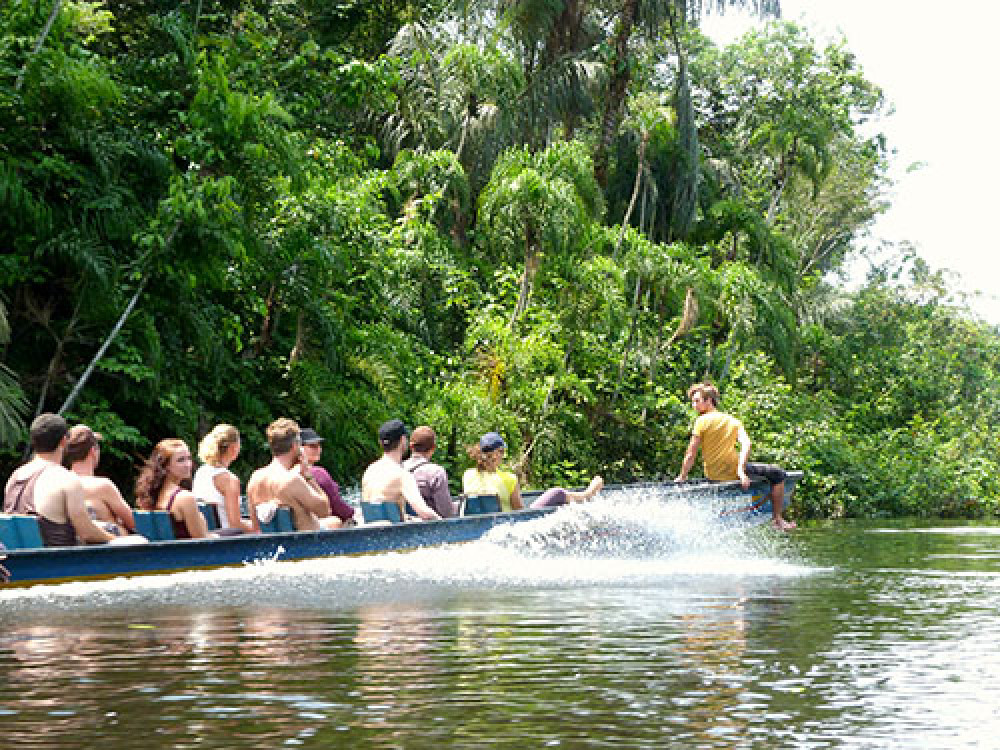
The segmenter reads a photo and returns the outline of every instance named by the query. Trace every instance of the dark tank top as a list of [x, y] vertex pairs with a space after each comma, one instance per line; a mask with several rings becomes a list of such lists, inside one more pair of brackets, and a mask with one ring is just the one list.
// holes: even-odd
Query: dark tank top
[[34, 500], [34, 490], [38, 478], [48, 467], [47, 465], [27, 477], [11, 482], [7, 488], [4, 497], [4, 512], [9, 513], [32, 515], [37, 516], [40, 534], [45, 546], [73, 546], [78, 544], [75, 530], [71, 522], [54, 522], [37, 513]]
[[45, 546], [74, 546], [79, 544], [76, 535], [75, 530], [71, 522], [58, 523], [36, 514], [38, 519], [40, 533]]
[[34, 500], [34, 490], [38, 478], [49, 466], [43, 465], [40, 469], [27, 477], [10, 482], [5, 491], [3, 509], [4, 513], [37, 515]]
[[177, 487], [170, 496], [166, 507], [170, 520], [174, 534], [177, 539], [188, 539], [192, 538], [185, 521], [176, 519], [172, 513], [172, 506], [177, 495], [182, 489]]

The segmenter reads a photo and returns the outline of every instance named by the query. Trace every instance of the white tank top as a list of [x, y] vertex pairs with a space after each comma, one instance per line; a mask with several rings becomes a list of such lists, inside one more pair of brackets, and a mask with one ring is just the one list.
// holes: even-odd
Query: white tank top
[[216, 467], [205, 464], [196, 469], [192, 484], [192, 492], [199, 501], [215, 504], [219, 518], [220, 525], [223, 529], [232, 527], [225, 508], [225, 498], [214, 483], [215, 477], [229, 470], [224, 467]]

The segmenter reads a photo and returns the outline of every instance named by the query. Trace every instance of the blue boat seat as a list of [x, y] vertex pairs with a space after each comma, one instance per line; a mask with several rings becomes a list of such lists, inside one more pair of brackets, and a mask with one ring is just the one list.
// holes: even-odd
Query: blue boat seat
[[370, 523], [380, 521], [388, 521], [392, 523], [400, 523], [403, 521], [398, 503], [392, 502], [372, 503], [361, 501], [361, 507], [363, 516], [366, 523]]
[[218, 513], [218, 508], [215, 503], [199, 502], [198, 507], [205, 519], [208, 530], [213, 531], [219, 529], [221, 525]]
[[167, 541], [175, 539], [172, 525], [167, 511], [156, 510], [152, 511], [144, 510], [137, 510], [133, 513], [135, 520], [137, 532], [151, 541]]
[[0, 514], [0, 540], [9, 550], [38, 548], [44, 546], [40, 531], [37, 517], [33, 515], [13, 514]]
[[545, 492], [542, 490], [522, 491], [522, 501], [525, 509], [530, 508], [533, 502], [537, 500]]
[[274, 517], [269, 522], [260, 524], [261, 531], [265, 533], [286, 532], [295, 531], [294, 520], [291, 509], [287, 507], [277, 507]]
[[464, 515], [476, 515], [492, 513], [499, 513], [502, 509], [499, 497], [496, 495], [467, 495], [464, 508]]

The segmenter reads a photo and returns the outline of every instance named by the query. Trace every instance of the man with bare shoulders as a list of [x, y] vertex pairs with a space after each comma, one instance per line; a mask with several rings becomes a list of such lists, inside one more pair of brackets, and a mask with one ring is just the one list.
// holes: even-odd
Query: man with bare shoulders
[[93, 523], [87, 512], [82, 484], [75, 474], [62, 466], [62, 460], [67, 441], [68, 424], [61, 416], [45, 412], [34, 420], [30, 428], [30, 439], [34, 457], [13, 473], [6, 484], [4, 495], [4, 512], [37, 515], [42, 538], [46, 546], [67, 546], [82, 543], [106, 543], [116, 538]]
[[132, 510], [123, 498], [115, 484], [108, 478], [95, 476], [95, 471], [100, 459], [102, 435], [81, 424], [73, 427], [69, 430], [62, 464], [78, 476], [83, 487], [85, 503], [92, 518], [107, 531], [115, 533], [114, 529], [104, 524], [109, 524], [119, 529], [123, 533], [135, 533], [135, 523]]
[[385, 502], [394, 502], [398, 504], [403, 518], [407, 518], [406, 503], [422, 520], [440, 520], [441, 516], [427, 505], [420, 492], [417, 482], [412, 473], [402, 467], [402, 458], [408, 447], [408, 431], [401, 420], [394, 419], [384, 423], [379, 430], [379, 437], [383, 450], [383, 456], [368, 466], [362, 477], [362, 499], [366, 502], [378, 503]]
[[281, 418], [269, 424], [266, 435], [274, 459], [268, 465], [254, 471], [247, 485], [247, 496], [251, 507], [263, 524], [268, 522], [277, 507], [287, 507], [292, 510], [296, 530], [338, 529], [343, 523], [339, 517], [331, 516], [327, 497], [302, 459], [300, 428], [294, 420]]

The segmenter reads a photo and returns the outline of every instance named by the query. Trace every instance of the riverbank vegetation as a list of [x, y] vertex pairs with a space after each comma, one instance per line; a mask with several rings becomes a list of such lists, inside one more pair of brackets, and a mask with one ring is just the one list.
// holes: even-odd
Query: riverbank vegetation
[[[0, 12], [0, 421], [3, 475], [21, 459], [27, 423], [37, 412], [61, 410], [105, 434], [105, 469], [129, 489], [138, 458], [163, 436], [195, 440], [220, 420], [238, 425], [245, 441], [240, 474], [265, 461], [264, 426], [279, 415], [295, 417], [327, 437], [324, 462], [342, 483], [353, 484], [376, 451], [376, 425], [394, 415], [436, 427], [440, 460], [458, 477], [467, 462], [463, 446], [488, 429], [503, 432], [527, 485], [578, 484], [598, 470], [611, 482], [676, 474], [692, 417], [683, 396], [689, 382], [709, 377], [755, 438], [755, 457], [807, 471], [794, 511], [799, 517], [996, 514], [998, 488], [998, 331], [970, 317], [941, 276], [906, 250], [874, 267], [862, 288], [848, 292], [836, 282], [888, 198], [888, 145], [877, 131], [886, 101], [843, 43], [819, 44], [798, 26], [773, 18], [777, 3], [594, 0], [265, 2], [250, 0], [11, 0]], [[701, 13], [740, 5], [761, 16], [760, 26], [729, 46], [718, 46], [697, 31]]]

